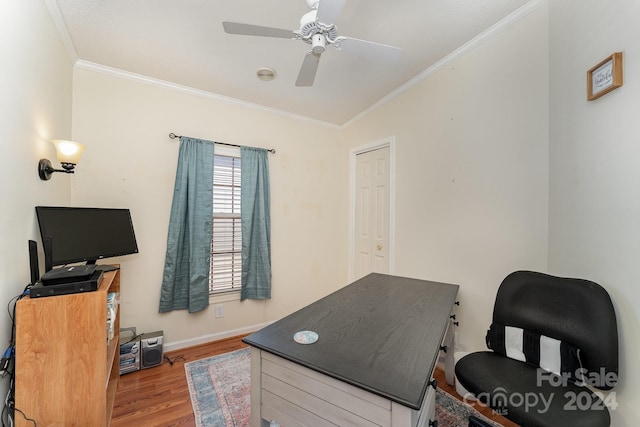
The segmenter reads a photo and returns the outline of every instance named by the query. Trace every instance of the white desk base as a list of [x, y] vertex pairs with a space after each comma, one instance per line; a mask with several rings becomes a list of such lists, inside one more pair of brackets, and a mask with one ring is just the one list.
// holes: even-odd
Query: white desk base
[[251, 427], [269, 427], [272, 420], [281, 427], [320, 427], [337, 426], [428, 427], [435, 418], [435, 388], [429, 387], [420, 410], [415, 410], [312, 370], [259, 349], [251, 347]]

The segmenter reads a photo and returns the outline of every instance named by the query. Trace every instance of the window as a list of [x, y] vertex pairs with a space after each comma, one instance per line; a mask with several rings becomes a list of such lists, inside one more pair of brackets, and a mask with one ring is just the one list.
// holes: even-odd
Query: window
[[213, 201], [213, 236], [211, 246], [211, 256], [209, 278], [209, 295], [216, 295], [231, 292], [240, 291], [241, 285], [241, 270], [242, 266], [241, 255], [242, 238], [241, 233], [240, 201], [241, 181], [241, 163], [238, 150], [237, 155], [214, 155]]

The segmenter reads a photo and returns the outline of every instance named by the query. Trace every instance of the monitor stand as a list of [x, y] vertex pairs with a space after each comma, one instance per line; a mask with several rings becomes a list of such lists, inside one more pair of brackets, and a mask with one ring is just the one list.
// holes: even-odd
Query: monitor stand
[[114, 271], [119, 269], [119, 267], [114, 265], [101, 264], [97, 264], [96, 266], [96, 270], [99, 271], [105, 272]]
[[100, 271], [105, 272], [114, 271], [119, 269], [119, 267], [115, 265], [101, 264], [95, 264], [96, 266], [96, 271]]

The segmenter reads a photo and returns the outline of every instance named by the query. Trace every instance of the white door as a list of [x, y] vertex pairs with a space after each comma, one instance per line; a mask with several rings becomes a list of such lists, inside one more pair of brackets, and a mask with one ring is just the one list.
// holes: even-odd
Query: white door
[[389, 240], [390, 220], [389, 216], [390, 208], [390, 148], [388, 146], [356, 155], [355, 168], [355, 210], [354, 233], [354, 279], [360, 278], [371, 272], [384, 273], [389, 273]]

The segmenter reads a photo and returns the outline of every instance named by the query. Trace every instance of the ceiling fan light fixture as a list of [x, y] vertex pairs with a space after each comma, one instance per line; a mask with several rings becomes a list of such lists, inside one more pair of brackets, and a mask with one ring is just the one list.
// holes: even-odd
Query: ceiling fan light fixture
[[319, 34], [314, 34], [312, 38], [312, 52], [317, 55], [322, 54], [325, 50], [326, 43], [326, 39], [323, 34], [317, 33]]
[[[299, 40], [311, 45], [311, 50], [306, 53], [295, 84], [298, 87], [308, 87], [313, 85], [321, 56], [328, 45], [333, 45], [337, 50], [354, 52], [363, 56], [374, 56], [384, 59], [395, 60], [401, 51], [399, 48], [369, 41], [346, 37], [339, 35], [335, 24], [347, 0], [305, 0], [311, 10], [301, 17], [299, 30], [287, 30], [265, 26], [224, 21], [223, 26], [225, 32], [229, 34]], [[268, 81], [275, 79], [275, 70], [266, 67], [258, 69], [256, 73], [259, 80]]]
[[275, 79], [276, 74], [274, 69], [266, 67], [264, 67], [257, 70], [256, 74], [259, 79], [263, 81], [271, 81]]

